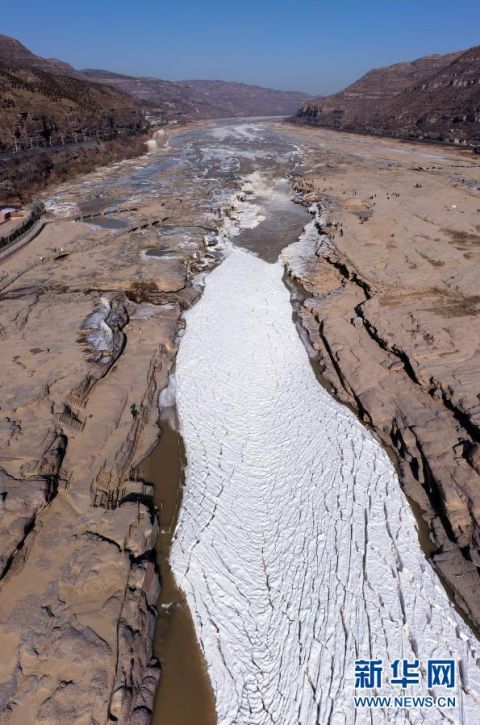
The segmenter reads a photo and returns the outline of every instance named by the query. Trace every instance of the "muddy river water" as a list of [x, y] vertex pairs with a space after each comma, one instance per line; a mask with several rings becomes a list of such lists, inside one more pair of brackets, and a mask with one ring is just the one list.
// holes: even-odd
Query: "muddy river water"
[[[308, 150], [286, 132], [257, 120], [225, 123], [179, 133], [171, 143], [169, 178], [174, 178], [171, 164], [187, 165], [196, 183], [207, 183], [218, 196], [234, 183], [242, 189], [235, 225], [227, 226], [221, 242], [223, 260], [206, 278], [201, 300], [188, 312], [176, 364], [175, 377], [177, 432], [165, 422], [162, 440], [142, 468], [156, 484], [162, 531], [158, 554], [164, 582], [155, 648], [164, 665], [153, 721], [156, 725], [266, 725], [374, 723], [478, 723], [480, 715], [480, 672], [477, 639], [453, 607], [421, 548], [415, 518], [401, 489], [392, 462], [374, 437], [318, 383], [293, 319], [290, 293], [283, 281], [285, 256], [295, 254], [295, 245], [310, 217], [302, 206], [292, 203], [288, 175], [308, 158]], [[354, 695], [430, 696], [434, 706], [395, 708], [385, 700], [375, 711], [355, 704]], [[137, 194], [149, 194], [162, 180], [163, 161], [152, 155], [151, 163], [127, 181]], [[428, 660], [455, 660], [456, 681], [450, 689], [428, 680]], [[374, 662], [374, 690], [355, 689], [355, 661]], [[392, 682], [394, 675], [411, 674], [404, 683]]]

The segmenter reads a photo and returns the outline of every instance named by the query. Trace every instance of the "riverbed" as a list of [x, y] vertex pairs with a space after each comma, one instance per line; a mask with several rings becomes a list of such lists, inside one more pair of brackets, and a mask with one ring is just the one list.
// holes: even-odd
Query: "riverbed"
[[[416, 522], [388, 456], [373, 435], [319, 385], [294, 324], [289, 292], [283, 282], [283, 264], [274, 257], [293, 240], [278, 227], [276, 251], [272, 246], [272, 196], [287, 218], [286, 196], [263, 174], [250, 170], [242, 179], [257, 225], [233, 237], [222, 264], [207, 277], [201, 300], [186, 315], [186, 331], [179, 348], [176, 377], [177, 403], [187, 460], [185, 489], [170, 559], [178, 585], [185, 591], [214, 692], [219, 723], [328, 723], [371, 722], [371, 711], [354, 708], [355, 660], [381, 660], [384, 666], [381, 695], [407, 694], [441, 696], [445, 688], [426, 688], [427, 659], [454, 659], [458, 664], [455, 708], [394, 710], [395, 722], [474, 722], [479, 708], [480, 672], [477, 663], [478, 642], [453, 607], [420, 546]], [[230, 135], [233, 145], [215, 152], [207, 135], [208, 159], [217, 158], [222, 169], [238, 160], [240, 139], [245, 139], [245, 156], [259, 147], [260, 168], [264, 158], [262, 129], [249, 127], [211, 133], [225, 145]], [[419, 681], [403, 691], [390, 683], [391, 665], [398, 659], [418, 664]], [[392, 722], [392, 710], [376, 709], [373, 722]]]
[[[477, 639], [451, 602], [419, 541], [418, 525], [389, 458], [374, 435], [319, 384], [295, 323], [290, 292], [284, 282], [285, 262], [313, 255], [319, 232], [303, 205], [293, 203], [292, 179], [322, 144], [268, 122], [249, 119], [184, 130], [171, 137], [168, 148], [119, 165], [116, 173], [102, 170], [51, 199], [49, 208], [71, 215], [132, 206], [156, 197], [167, 187], [175, 190], [180, 204], [208, 191], [212, 209], [204, 202], [202, 219], [210, 221], [219, 204], [227, 211], [216, 234], [205, 230], [215, 270], [199, 274], [194, 285], [203, 291], [199, 301], [184, 316], [185, 326], [169, 388], [177, 407], [158, 446], [140, 468], [155, 485], [161, 532], [156, 551], [164, 588], [160, 599], [155, 651], [164, 666], [152, 722], [161, 725], [209, 725], [216, 720], [222, 725], [353, 723], [357, 722], [472, 723], [478, 720], [480, 692]], [[167, 216], [158, 228], [158, 239], [138, 242], [139, 255], [152, 265], [172, 254], [170, 239], [188, 249], [189, 228], [170, 224]], [[454, 696], [457, 703], [420, 708], [355, 708], [354, 695]], [[427, 687], [427, 660], [454, 660], [457, 679], [453, 688]], [[383, 680], [371, 690], [355, 689], [355, 660], [382, 662]], [[391, 683], [392, 665], [399, 660], [413, 665], [419, 680], [405, 689]], [[135, 211], [86, 219], [112, 231], [135, 223]], [[321, 162], [325, 183], [336, 170]], [[378, 168], [384, 171], [393, 164], [380, 158]], [[353, 153], [364, 154], [362, 141]]]

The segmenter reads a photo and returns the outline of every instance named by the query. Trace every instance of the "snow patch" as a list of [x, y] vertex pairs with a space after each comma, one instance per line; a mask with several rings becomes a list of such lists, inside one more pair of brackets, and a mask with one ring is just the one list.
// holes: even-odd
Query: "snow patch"
[[111, 309], [110, 301], [103, 296], [99, 301], [93, 313], [89, 315], [81, 327], [88, 331], [85, 336], [85, 340], [94, 349], [101, 352], [110, 351], [113, 345], [113, 331], [106, 321], [110, 315]]

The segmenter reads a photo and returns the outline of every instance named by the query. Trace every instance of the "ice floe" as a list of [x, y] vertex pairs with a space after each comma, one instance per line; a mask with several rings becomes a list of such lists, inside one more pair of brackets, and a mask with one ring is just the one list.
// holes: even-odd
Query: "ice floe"
[[80, 340], [90, 352], [92, 361], [103, 364], [110, 364], [119, 354], [123, 345], [124, 337], [121, 331], [127, 320], [126, 311], [122, 305], [117, 303], [113, 304], [107, 297], [101, 297], [97, 302], [95, 309], [80, 326]]
[[320, 204], [313, 204], [308, 208], [313, 218], [306, 226], [302, 234], [297, 242], [288, 246], [282, 253], [282, 260], [287, 263], [289, 268], [294, 275], [300, 276], [303, 272], [307, 271], [320, 255], [334, 252], [335, 250], [327, 235], [321, 231], [326, 222], [326, 218]]
[[221, 224], [217, 232], [211, 232], [205, 235], [205, 240], [208, 245], [217, 244], [223, 247], [228, 247], [232, 238], [238, 236], [243, 229], [253, 229], [265, 219], [260, 205], [256, 204], [250, 199], [248, 195], [251, 190], [250, 186], [251, 182], [250, 175], [244, 177], [241, 184], [242, 190], [231, 194], [224, 204], [224, 208]]

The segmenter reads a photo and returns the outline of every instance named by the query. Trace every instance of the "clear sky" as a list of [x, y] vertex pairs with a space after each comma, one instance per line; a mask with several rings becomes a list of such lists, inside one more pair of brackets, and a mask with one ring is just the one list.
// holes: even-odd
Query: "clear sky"
[[150, 75], [172, 80], [203, 78], [242, 81], [277, 88], [323, 93], [340, 89], [371, 68], [436, 52], [443, 53], [480, 44], [480, 0], [236, 0], [76, 0], [25, 0], [18, 6], [1, 1], [3, 7], [1, 33], [16, 37], [37, 54], [66, 60], [77, 68], [96, 67], [134, 75]]

